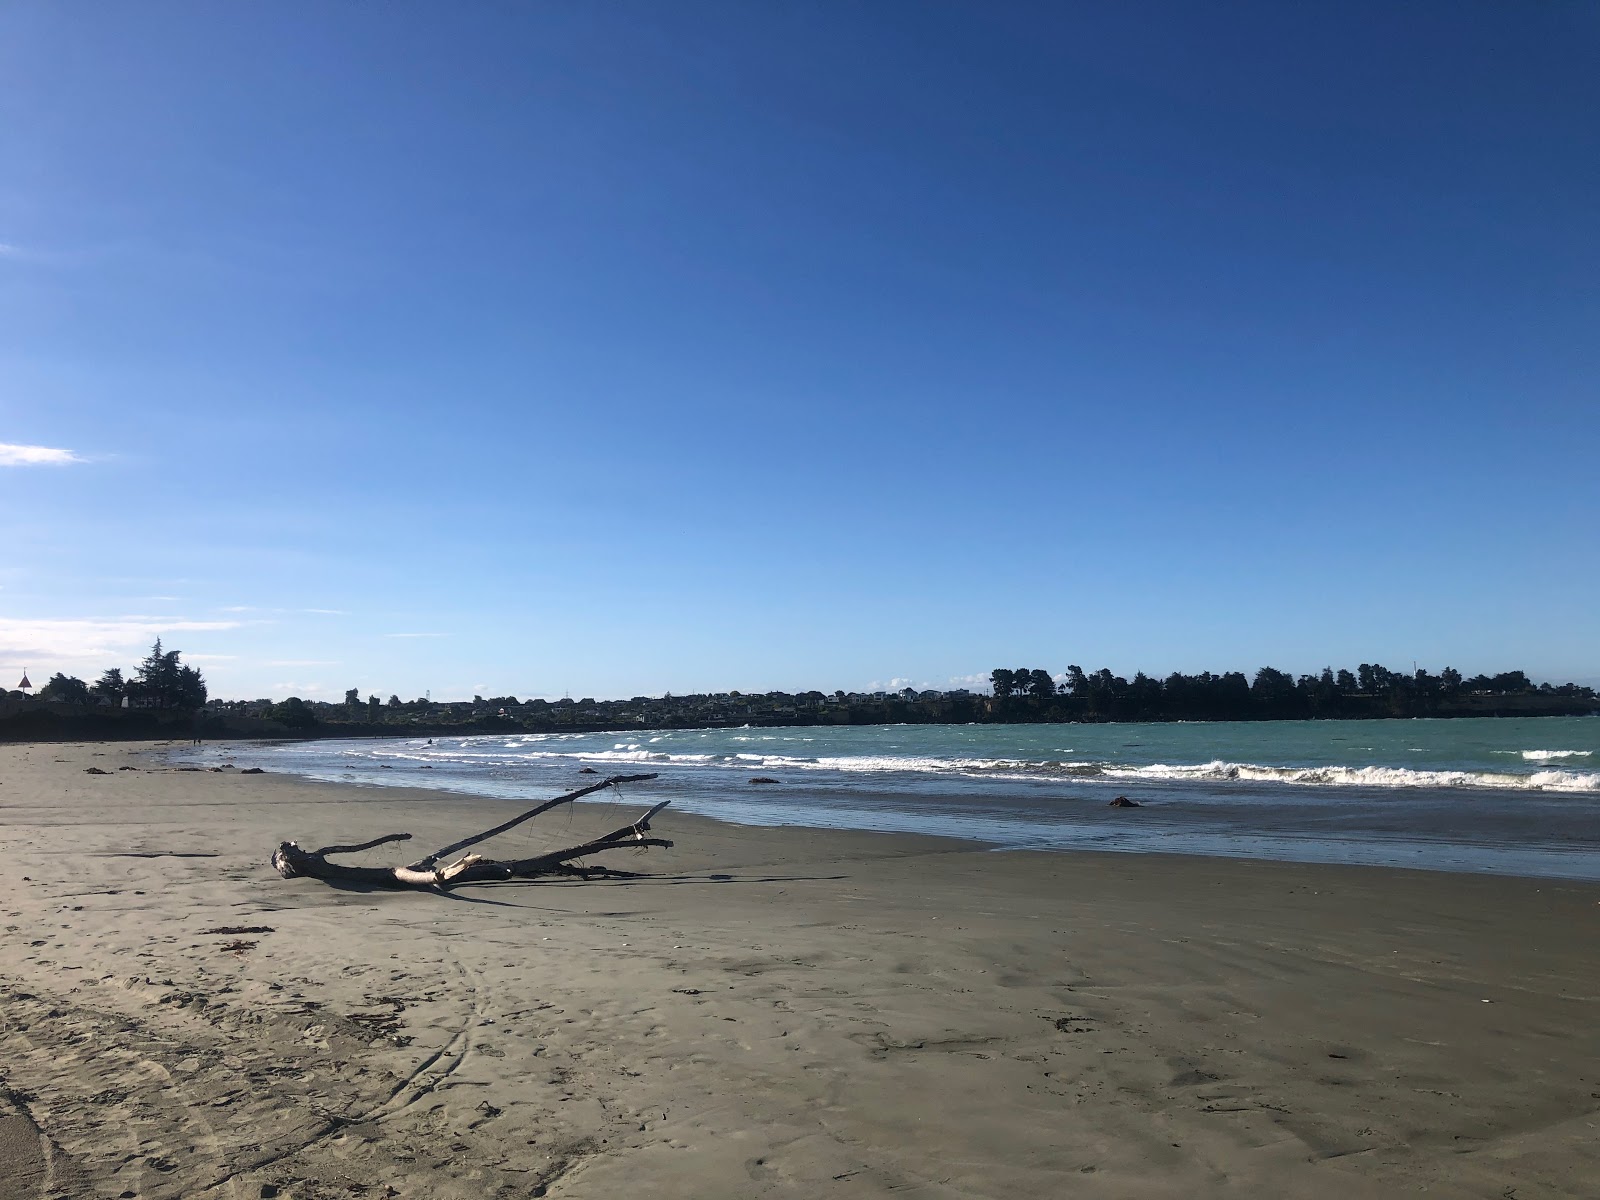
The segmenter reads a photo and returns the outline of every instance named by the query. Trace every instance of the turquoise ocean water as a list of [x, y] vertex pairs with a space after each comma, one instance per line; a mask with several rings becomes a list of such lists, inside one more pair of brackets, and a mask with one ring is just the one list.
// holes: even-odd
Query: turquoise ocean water
[[[584, 784], [584, 765], [608, 774], [657, 770], [659, 780], [629, 788], [629, 802], [671, 799], [675, 807], [732, 822], [922, 832], [964, 837], [1004, 848], [1190, 853], [1517, 874], [1600, 880], [1600, 718], [1069, 725], [1003, 725], [750, 728], [220, 745], [182, 752], [185, 759], [210, 764], [222, 761], [371, 786], [422, 786], [519, 800], [545, 797]], [[1108, 808], [1117, 794], [1139, 801], [1139, 810]], [[776, 778], [777, 784], [751, 784], [755, 775]]]

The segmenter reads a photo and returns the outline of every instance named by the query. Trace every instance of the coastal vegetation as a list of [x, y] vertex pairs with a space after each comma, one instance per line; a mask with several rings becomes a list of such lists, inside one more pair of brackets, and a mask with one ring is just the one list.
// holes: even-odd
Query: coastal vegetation
[[1595, 690], [1574, 684], [1534, 684], [1522, 669], [1467, 678], [1450, 666], [1435, 674], [1418, 667], [1408, 674], [1373, 663], [1361, 663], [1355, 671], [1325, 667], [1317, 674], [1293, 675], [1272, 667], [1260, 667], [1251, 678], [1238, 671], [1189, 675], [1176, 672], [1158, 679], [1139, 672], [1130, 681], [1104, 668], [1090, 675], [1074, 664], [1058, 677], [1039, 669], [995, 669], [990, 676], [995, 719], [1092, 721], [1277, 720], [1557, 713], [1568, 715], [1596, 710]]
[[108, 668], [92, 686], [79, 678], [55, 673], [40, 690], [40, 700], [82, 705], [96, 702], [111, 706], [191, 712], [202, 707], [208, 699], [207, 686], [199, 670], [182, 662], [179, 650], [166, 651], [159, 636], [147, 655], [126, 679], [121, 668]]
[[246, 736], [355, 736], [511, 732], [577, 732], [607, 729], [950, 723], [1051, 723], [1127, 721], [1230, 721], [1434, 717], [1578, 715], [1600, 712], [1600, 700], [1592, 687], [1534, 682], [1521, 670], [1469, 677], [1456, 670], [1398, 672], [1374, 663], [1295, 676], [1271, 666], [1244, 672], [1119, 676], [1104, 668], [1091, 673], [1074, 664], [1059, 674], [1040, 668], [997, 668], [991, 673], [989, 695], [963, 688], [858, 692], [705, 693], [606, 701], [474, 696], [471, 701], [402, 700], [348, 689], [340, 702], [310, 699], [210, 701], [202, 675], [158, 642], [127, 679], [114, 667], [92, 684], [57, 673], [32, 701], [18, 692], [0, 698], [0, 739], [49, 737]]
[[61, 672], [55, 672], [33, 698], [20, 691], [0, 694], [0, 740], [166, 736], [181, 728], [187, 731], [196, 723], [210, 693], [199, 669], [183, 662], [179, 650], [166, 650], [159, 636], [148, 654], [126, 675], [121, 667], [107, 668], [93, 684]]

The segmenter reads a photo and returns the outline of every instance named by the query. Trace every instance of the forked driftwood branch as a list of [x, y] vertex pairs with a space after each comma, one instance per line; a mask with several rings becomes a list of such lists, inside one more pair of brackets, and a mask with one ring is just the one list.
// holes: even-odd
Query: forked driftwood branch
[[590, 873], [584, 868], [571, 865], [574, 861], [605, 850], [650, 847], [671, 847], [672, 841], [648, 835], [651, 820], [670, 802], [663, 800], [630, 824], [582, 844], [522, 859], [497, 860], [470, 853], [444, 863], [452, 855], [496, 836], [557, 807], [616, 785], [655, 779], [655, 773], [612, 777], [547, 801], [491, 829], [454, 842], [404, 866], [384, 867], [353, 866], [327, 861], [330, 855], [355, 853], [385, 844], [410, 840], [410, 833], [388, 834], [363, 843], [330, 846], [309, 852], [290, 840], [280, 844], [271, 857], [272, 866], [284, 878], [306, 877], [392, 888], [445, 889], [467, 883]]

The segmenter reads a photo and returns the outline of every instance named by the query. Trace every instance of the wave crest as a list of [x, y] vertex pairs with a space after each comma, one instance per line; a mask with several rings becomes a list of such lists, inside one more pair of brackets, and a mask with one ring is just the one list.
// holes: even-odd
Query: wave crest
[[1118, 778], [1140, 778], [1168, 781], [1258, 781], [1300, 785], [1362, 787], [1380, 789], [1421, 788], [1475, 788], [1568, 791], [1600, 791], [1600, 773], [1548, 770], [1527, 775], [1497, 772], [1423, 770], [1397, 767], [1365, 766], [1276, 767], [1216, 760], [1198, 765], [1157, 764], [1146, 767], [1105, 767], [1105, 775]]
[[[875, 755], [806, 756], [738, 750], [722, 753], [674, 753], [635, 742], [618, 742], [606, 750], [556, 749], [548, 741], [537, 750], [524, 740], [476, 751], [468, 748], [421, 747], [381, 754], [365, 748], [345, 752], [351, 757], [425, 761], [441, 765], [510, 767], [533, 760], [573, 760], [595, 763], [635, 763], [667, 766], [732, 768], [738, 770], [833, 772], [855, 775], [951, 775], [984, 780], [1040, 783], [1050, 781], [1184, 783], [1255, 783], [1318, 787], [1354, 787], [1381, 790], [1417, 788], [1476, 789], [1600, 793], [1600, 772], [1553, 768], [1527, 772], [1470, 770], [1432, 770], [1391, 766], [1279, 766], [1220, 760], [1194, 764], [1166, 763], [1139, 765], [1110, 762], [1046, 761], [1006, 758]], [[1594, 752], [1574, 750], [1510, 751], [1532, 764], [1589, 756]]]

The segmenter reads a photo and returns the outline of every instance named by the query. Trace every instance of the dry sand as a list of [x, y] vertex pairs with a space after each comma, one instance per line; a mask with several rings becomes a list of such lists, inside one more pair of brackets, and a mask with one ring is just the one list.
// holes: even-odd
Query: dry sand
[[[478, 886], [452, 896], [354, 892], [272, 874], [265, 857], [282, 837], [312, 846], [407, 829], [429, 848], [504, 818], [508, 805], [431, 793], [315, 785], [284, 777], [156, 771], [135, 747], [0, 746], [0, 841], [7, 870], [0, 939], [0, 1196], [831, 1197], [1374, 1197], [1407, 1194], [1509, 1198], [1600, 1195], [1599, 885], [1153, 856], [997, 853], [937, 839], [731, 827], [667, 812], [657, 826], [679, 846], [615, 864], [653, 872], [639, 881]], [[621, 824], [633, 807], [591, 806], [514, 842], [520, 850]]]

